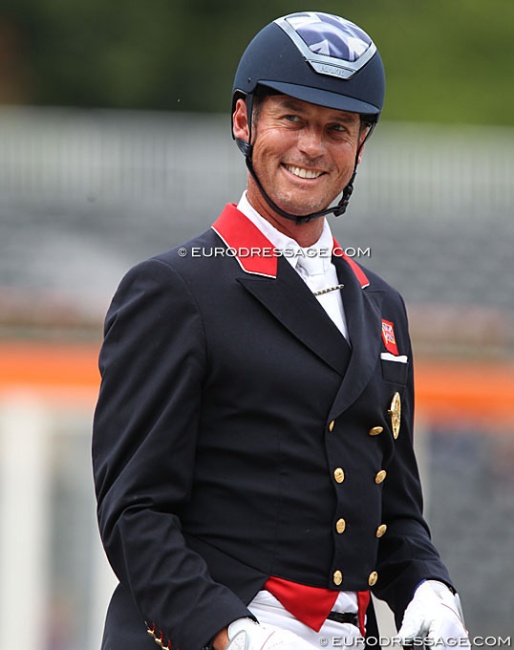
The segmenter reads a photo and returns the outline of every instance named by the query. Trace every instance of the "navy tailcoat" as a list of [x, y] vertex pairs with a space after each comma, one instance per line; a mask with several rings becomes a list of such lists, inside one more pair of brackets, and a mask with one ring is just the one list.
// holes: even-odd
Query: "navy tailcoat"
[[[349, 345], [301, 278], [246, 217], [230, 204], [211, 229], [187, 244], [137, 265], [123, 278], [108, 312], [100, 361], [102, 381], [94, 422], [93, 455], [100, 530], [107, 556], [120, 581], [108, 611], [102, 650], [153, 650], [155, 636], [165, 645], [183, 650], [199, 650], [226, 624], [249, 613], [246, 606], [270, 576], [334, 590], [368, 590], [389, 602], [399, 622], [417, 584], [426, 577], [451, 582], [430, 538], [422, 513], [421, 489], [413, 448], [413, 386], [412, 355], [405, 309], [401, 296], [382, 279], [333, 250], [349, 332]], [[399, 433], [393, 428], [391, 403], [396, 393], [402, 403]]]

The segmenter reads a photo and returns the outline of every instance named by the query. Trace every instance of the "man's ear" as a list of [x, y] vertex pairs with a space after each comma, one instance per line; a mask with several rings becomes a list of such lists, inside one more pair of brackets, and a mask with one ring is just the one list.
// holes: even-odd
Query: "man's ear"
[[249, 130], [247, 110], [246, 102], [243, 98], [239, 98], [236, 102], [233, 118], [233, 133], [235, 138], [243, 141], [244, 142], [249, 142]]

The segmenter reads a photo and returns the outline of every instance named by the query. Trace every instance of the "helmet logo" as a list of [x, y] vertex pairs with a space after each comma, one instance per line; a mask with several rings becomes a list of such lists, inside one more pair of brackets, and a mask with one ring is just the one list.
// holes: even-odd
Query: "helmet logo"
[[308, 62], [316, 72], [338, 77], [349, 78], [365, 65], [375, 53], [376, 49], [370, 37], [361, 29], [351, 22], [341, 17], [319, 12], [301, 12], [277, 19], [275, 23], [285, 31]]

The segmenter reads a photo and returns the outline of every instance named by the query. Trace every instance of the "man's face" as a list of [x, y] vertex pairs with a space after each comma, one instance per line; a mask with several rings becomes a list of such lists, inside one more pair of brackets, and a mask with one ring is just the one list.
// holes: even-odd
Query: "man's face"
[[[324, 209], [331, 204], [351, 178], [359, 144], [365, 137], [358, 114], [321, 107], [283, 95], [274, 95], [263, 98], [252, 127], [253, 154], [252, 158], [254, 169], [264, 189], [275, 203], [285, 211], [298, 215], [304, 215]], [[247, 141], [248, 135], [245, 103], [241, 99], [237, 104], [234, 116], [234, 131], [236, 136]], [[257, 210], [264, 215], [271, 210], [250, 177], [248, 188], [248, 198]]]

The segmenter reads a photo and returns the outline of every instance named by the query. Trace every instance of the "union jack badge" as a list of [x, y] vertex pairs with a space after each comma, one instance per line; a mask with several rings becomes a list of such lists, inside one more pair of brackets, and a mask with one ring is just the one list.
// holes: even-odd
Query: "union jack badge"
[[394, 326], [392, 322], [386, 320], [382, 320], [382, 338], [387, 351], [396, 356], [399, 354], [395, 337], [394, 330]]

